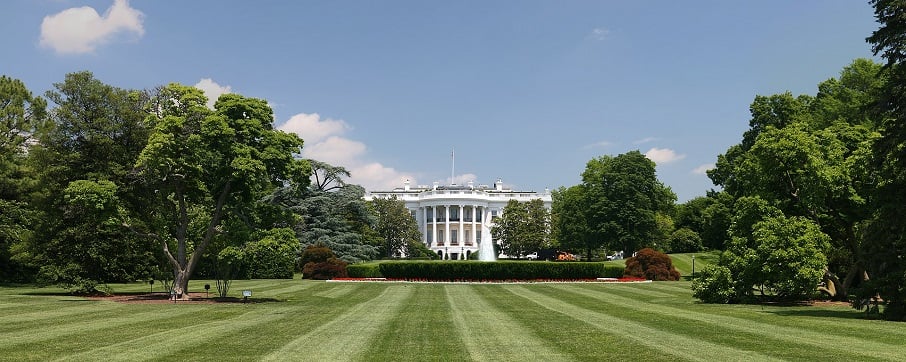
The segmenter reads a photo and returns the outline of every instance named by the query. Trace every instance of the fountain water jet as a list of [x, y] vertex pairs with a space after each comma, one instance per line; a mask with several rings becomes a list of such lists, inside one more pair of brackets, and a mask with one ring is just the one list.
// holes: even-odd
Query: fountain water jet
[[479, 260], [482, 261], [496, 261], [496, 257], [493, 246], [493, 242], [489, 239], [485, 239], [480, 243]]

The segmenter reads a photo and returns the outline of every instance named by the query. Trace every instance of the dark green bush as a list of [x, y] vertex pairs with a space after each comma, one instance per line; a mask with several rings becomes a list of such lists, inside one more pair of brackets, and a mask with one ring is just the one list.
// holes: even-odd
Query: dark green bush
[[600, 277], [613, 278], [619, 278], [623, 276], [625, 268], [623, 265], [613, 264], [604, 264], [604, 274]]
[[378, 278], [383, 277], [380, 271], [380, 264], [376, 263], [361, 263], [359, 264], [353, 264], [347, 266], [347, 273], [349, 277], [358, 278]]
[[713, 265], [704, 269], [701, 273], [692, 283], [693, 296], [700, 299], [703, 303], [729, 303], [734, 300], [735, 294], [731, 271], [726, 267], [717, 265]]
[[249, 279], [292, 279], [298, 242], [292, 229], [283, 229], [275, 229], [267, 231], [261, 239], [247, 244], [243, 249], [243, 258], [245, 277]]
[[387, 262], [379, 264], [380, 274], [385, 277], [396, 279], [458, 280], [521, 280], [544, 279], [585, 279], [603, 277], [616, 277], [622, 275], [622, 268], [618, 265], [606, 265], [602, 263], [575, 263], [539, 262], [499, 261], [495, 262], [465, 261], [415, 262]]

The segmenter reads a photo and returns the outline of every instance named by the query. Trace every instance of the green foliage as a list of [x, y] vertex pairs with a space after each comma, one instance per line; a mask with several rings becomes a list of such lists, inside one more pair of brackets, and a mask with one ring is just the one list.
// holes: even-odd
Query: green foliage
[[152, 258], [150, 252], [137, 237], [123, 233], [121, 225], [124, 216], [117, 195], [117, 187], [112, 182], [104, 180], [100, 181], [77, 180], [70, 183], [63, 192], [63, 199], [61, 220], [57, 220], [57, 234], [44, 243], [41, 255], [44, 264], [40, 273], [43, 280], [74, 288], [77, 292], [91, 292], [94, 286], [107, 282], [120, 282], [136, 280], [148, 275]]
[[692, 282], [692, 286], [693, 296], [706, 303], [718, 303], [722, 304], [732, 302], [736, 300], [737, 296], [734, 289], [735, 284], [733, 280], [731, 271], [726, 267], [718, 265], [711, 265], [704, 269]]
[[[177, 293], [185, 288], [205, 250], [223, 226], [221, 221], [233, 214], [240, 216], [277, 188], [289, 184], [303, 186], [309, 183], [310, 168], [307, 162], [293, 157], [301, 151], [303, 142], [298, 136], [273, 129], [273, 113], [266, 101], [233, 94], [224, 94], [217, 101], [213, 112], [206, 107], [206, 98], [198, 88], [172, 84], [161, 89], [153, 99], [146, 123], [153, 126], [147, 145], [142, 151], [135, 165], [151, 203], [144, 214], [146, 234], [158, 240], [174, 272]], [[189, 211], [198, 213], [205, 222], [193, 224]]]
[[415, 220], [411, 215], [404, 202], [393, 196], [390, 198], [376, 198], [370, 201], [370, 206], [378, 220], [377, 225], [375, 229], [382, 240], [383, 255], [387, 257], [404, 256], [407, 248], [415, 243], [420, 243], [422, 235]]
[[703, 250], [702, 240], [698, 233], [688, 228], [682, 228], [673, 232], [671, 236], [669, 245], [670, 245], [669, 251], [672, 253], [684, 253], [695, 252]]
[[635, 256], [626, 258], [624, 276], [631, 277], [644, 278], [648, 280], [663, 281], [672, 281], [679, 280], [680, 274], [672, 265], [672, 261], [668, 255], [650, 248], [646, 248], [637, 252]]
[[622, 267], [618, 265], [606, 265], [602, 263], [527, 262], [513, 261], [503, 261], [491, 262], [471, 261], [401, 262], [386, 262], [380, 263], [380, 274], [386, 278], [407, 279], [450, 280], [522, 280], [545, 279], [582, 279], [604, 277], [612, 277], [622, 275]]
[[363, 199], [365, 191], [361, 186], [345, 184], [340, 177], [342, 168], [337, 168], [322, 162], [309, 160], [313, 166], [313, 172], [318, 175], [315, 184], [305, 188], [290, 186], [276, 190], [270, 198], [271, 202], [289, 208], [296, 216], [300, 242], [302, 248], [312, 245], [326, 245], [337, 254], [338, 258], [352, 263], [371, 260], [378, 256], [378, 246], [381, 242], [372, 240], [378, 238], [374, 229], [378, 220]]
[[587, 212], [589, 199], [585, 197], [586, 193], [584, 185], [578, 185], [567, 188], [560, 188], [552, 193], [553, 200], [551, 213], [552, 225], [552, 236], [555, 241], [562, 249], [567, 250], [583, 252], [589, 260], [595, 252], [605, 245], [605, 240], [593, 232], [589, 225], [589, 218], [593, 216]]
[[380, 271], [380, 263], [359, 263], [357, 264], [351, 264], [347, 266], [347, 272], [349, 277], [356, 278], [378, 278], [383, 277]]
[[243, 255], [244, 277], [248, 279], [291, 279], [295, 268], [298, 244], [295, 234], [291, 229], [283, 228], [263, 232], [260, 239], [244, 245], [242, 251]]
[[906, 196], [903, 191], [906, 187], [906, 102], [906, 19], [906, 6], [902, 1], [882, 0], [872, 0], [875, 10], [875, 17], [880, 26], [867, 40], [872, 46], [873, 52], [886, 60], [886, 71], [887, 81], [884, 85], [880, 101], [876, 103], [880, 106], [880, 114], [884, 116], [879, 138], [871, 147], [871, 154], [870, 183], [865, 184], [875, 186], [871, 193], [870, 205], [875, 212], [871, 215], [865, 240], [864, 258], [871, 277], [859, 293], [860, 300], [879, 295], [887, 303], [882, 315], [889, 320], [906, 321], [906, 224], [903, 217], [906, 212]]
[[541, 199], [535, 199], [528, 202], [520, 202], [516, 200], [510, 200], [504, 208], [501, 216], [494, 220], [494, 225], [491, 230], [493, 239], [499, 243], [501, 251], [511, 257], [522, 258], [526, 255], [550, 246], [550, 213], [546, 208]]
[[582, 175], [585, 204], [587, 208], [585, 211], [588, 228], [593, 238], [608, 240], [608, 249], [621, 250], [630, 253], [650, 245], [651, 241], [657, 239], [660, 232], [657, 222], [658, 212], [669, 214], [676, 199], [675, 194], [656, 178], [655, 163], [648, 159], [637, 150], [616, 156], [603, 156], [590, 161]]

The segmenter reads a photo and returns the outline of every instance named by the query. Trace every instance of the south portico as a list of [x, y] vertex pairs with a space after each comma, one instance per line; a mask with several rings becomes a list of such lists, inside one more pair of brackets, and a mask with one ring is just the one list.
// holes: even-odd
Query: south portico
[[540, 198], [547, 208], [551, 207], [552, 196], [547, 189], [543, 194], [532, 191], [515, 191], [504, 186], [502, 181], [498, 179], [492, 188], [485, 185], [475, 186], [472, 181], [465, 185], [450, 185], [442, 186], [435, 182], [432, 187], [424, 186], [412, 187], [407, 179], [403, 187], [388, 191], [376, 191], [367, 193], [365, 199], [394, 197], [403, 201], [416, 221], [422, 234], [422, 242], [445, 260], [464, 260], [479, 250], [482, 242], [494, 242], [491, 236], [491, 229], [495, 218], [502, 214], [504, 208], [510, 200], [525, 202]]

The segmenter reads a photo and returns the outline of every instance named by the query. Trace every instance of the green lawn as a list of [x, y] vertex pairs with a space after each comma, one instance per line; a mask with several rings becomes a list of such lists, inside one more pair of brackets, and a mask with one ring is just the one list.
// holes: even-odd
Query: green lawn
[[[862, 319], [860, 313], [847, 307], [797, 307], [697, 304], [690, 295], [688, 282], [663, 282], [636, 284], [528, 284], [492, 285], [375, 283], [341, 283], [296, 280], [235, 281], [232, 294], [238, 295], [242, 289], [252, 289], [256, 298], [272, 298], [278, 301], [246, 304], [127, 304], [56, 295], [60, 290], [0, 287], [0, 360], [273, 360], [372, 360], [401, 361], [448, 360], [529, 361], [592, 360], [860, 360], [903, 360], [906, 349], [906, 324]], [[116, 292], [147, 291], [147, 284], [115, 285]], [[191, 286], [198, 291], [205, 282], [197, 281]]]

